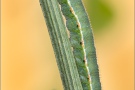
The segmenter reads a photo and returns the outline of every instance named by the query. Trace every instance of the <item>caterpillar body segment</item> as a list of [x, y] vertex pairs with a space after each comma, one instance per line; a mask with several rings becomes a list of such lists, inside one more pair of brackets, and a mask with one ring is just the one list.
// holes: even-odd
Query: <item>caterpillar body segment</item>
[[73, 49], [73, 53], [76, 61], [76, 63], [78, 70], [80, 78], [82, 84], [83, 90], [101, 90], [101, 85], [99, 77], [99, 72], [97, 62], [96, 53], [94, 45], [94, 41], [93, 37], [92, 28], [91, 28], [88, 16], [85, 10], [81, 0], [58, 0], [58, 1], [61, 6], [61, 10], [66, 19], [66, 26], [70, 33], [70, 38], [69, 38]]

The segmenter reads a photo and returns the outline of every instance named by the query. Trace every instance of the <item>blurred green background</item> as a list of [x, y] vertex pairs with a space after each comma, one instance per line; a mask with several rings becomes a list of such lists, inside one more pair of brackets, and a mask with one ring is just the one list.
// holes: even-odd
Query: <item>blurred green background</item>
[[113, 11], [113, 7], [109, 6], [112, 4], [108, 3], [108, 4], [105, 2], [101, 0], [84, 0], [85, 7], [87, 8], [87, 11], [90, 17], [90, 18], [94, 32], [97, 33], [99, 32], [99, 34], [101, 30], [102, 32], [101, 28], [106, 27], [104, 26], [108, 26], [106, 25], [111, 22], [113, 18], [115, 13]]
[[[49, 36], [39, 2], [38, 0], [1, 0], [1, 5], [2, 32], [1, 30], [2, 36], [2, 64], [1, 68], [2, 72], [2, 90], [63, 90], [54, 54]], [[102, 86], [102, 90], [134, 90], [134, 0], [83, 0], [85, 6], [91, 21], [92, 26], [95, 39], [95, 44], [97, 52], [98, 63], [99, 65], [100, 75]]]

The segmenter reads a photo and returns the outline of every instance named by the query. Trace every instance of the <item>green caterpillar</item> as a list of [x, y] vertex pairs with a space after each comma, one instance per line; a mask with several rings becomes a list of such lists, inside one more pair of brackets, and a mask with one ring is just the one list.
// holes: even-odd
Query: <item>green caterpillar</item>
[[76, 61], [76, 63], [78, 70], [80, 79], [82, 84], [83, 90], [101, 90], [101, 85], [99, 77], [99, 73], [96, 56], [96, 51], [95, 51], [93, 35], [89, 20], [88, 16], [87, 15], [81, 0], [58, 0], [58, 1], [61, 6], [61, 10], [66, 19], [66, 26], [70, 33], [70, 39], [71, 45], [73, 49], [73, 53]]

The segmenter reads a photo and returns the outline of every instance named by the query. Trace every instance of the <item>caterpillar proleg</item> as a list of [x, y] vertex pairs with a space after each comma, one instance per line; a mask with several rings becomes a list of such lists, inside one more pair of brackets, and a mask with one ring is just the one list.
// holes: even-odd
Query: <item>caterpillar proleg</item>
[[87, 14], [82, 3], [82, 0], [58, 0], [58, 1], [61, 6], [61, 10], [66, 19], [66, 26], [70, 33], [70, 38], [71, 45], [73, 48], [73, 52], [76, 62], [76, 63], [78, 70], [80, 78], [82, 84], [83, 90], [101, 90], [101, 85], [99, 77], [99, 73], [97, 61], [96, 56], [96, 51], [95, 51], [93, 35], [91, 26], [90, 25], [89, 19]]

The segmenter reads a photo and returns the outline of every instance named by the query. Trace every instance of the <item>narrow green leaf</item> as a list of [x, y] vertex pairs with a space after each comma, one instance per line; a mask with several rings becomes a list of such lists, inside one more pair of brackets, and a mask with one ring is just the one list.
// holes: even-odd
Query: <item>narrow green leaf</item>
[[63, 80], [64, 89], [67, 90], [83, 90], [82, 87], [79, 77], [78, 71], [77, 68], [74, 57], [72, 52], [71, 47], [66, 30], [66, 28], [63, 21], [60, 9], [58, 5], [58, 4], [57, 0], [40, 0], [40, 4], [42, 8], [42, 10], [44, 14], [46, 22], [50, 36], [54, 50], [57, 61], [57, 62], [61, 76], [62, 82]]
[[[96, 56], [96, 51], [94, 46], [94, 42], [93, 35], [88, 16], [83, 5], [81, 0], [57, 0], [59, 1], [55, 0], [40, 0], [41, 5], [46, 21], [51, 39], [56, 57], [57, 58], [57, 62], [61, 76], [64, 87], [65, 90], [101, 90], [101, 85], [99, 77], [99, 73], [97, 61]], [[64, 21], [61, 14], [62, 12], [65, 17], [66, 21], [66, 25], [64, 25]], [[70, 38], [69, 40], [68, 35], [66, 29], [66, 28], [69, 30], [70, 34]], [[60, 3], [61, 8], [61, 12], [60, 9], [59, 5]]]

